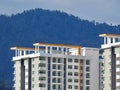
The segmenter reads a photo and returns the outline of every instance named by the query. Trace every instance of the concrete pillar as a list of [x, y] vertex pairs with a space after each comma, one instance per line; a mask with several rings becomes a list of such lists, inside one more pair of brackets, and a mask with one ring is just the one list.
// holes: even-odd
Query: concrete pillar
[[106, 40], [108, 39], [105, 37], [104, 38], [104, 44], [107, 44]]
[[45, 52], [47, 55], [48, 51], [48, 46], [45, 46]]
[[50, 46], [50, 54], [52, 54], [52, 46]]
[[117, 38], [113, 38], [113, 43], [117, 42], [114, 40]]
[[111, 38], [109, 37], [107, 37], [107, 44], [110, 44], [111, 42]]
[[26, 55], [26, 51], [24, 49], [23, 54], [24, 55]]

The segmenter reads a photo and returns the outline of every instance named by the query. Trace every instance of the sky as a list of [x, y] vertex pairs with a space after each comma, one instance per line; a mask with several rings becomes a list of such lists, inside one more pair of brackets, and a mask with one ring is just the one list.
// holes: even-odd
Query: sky
[[59, 10], [75, 16], [77, 16], [82, 19], [86, 19], [91, 21], [95, 20], [95, 21], [103, 23], [104, 22], [108, 23], [109, 24], [120, 24], [120, 0], [0, 0], [0, 14], [2, 14], [9, 15], [24, 12], [22, 11], [32, 9], [39, 8], [53, 10]]

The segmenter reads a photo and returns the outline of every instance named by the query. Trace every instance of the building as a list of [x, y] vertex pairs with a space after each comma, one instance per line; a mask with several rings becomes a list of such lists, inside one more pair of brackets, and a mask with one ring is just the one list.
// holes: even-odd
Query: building
[[120, 35], [112, 34], [100, 34], [99, 36], [104, 38], [104, 44], [101, 45], [101, 49], [102, 49], [104, 50], [103, 55], [103, 63], [102, 65], [103, 69], [102, 73], [101, 73], [103, 77], [102, 78], [103, 85], [102, 86], [102, 90], [120, 90]]
[[15, 50], [15, 56], [13, 57], [14, 67], [14, 86], [15, 90], [99, 90], [99, 49], [95, 48], [89, 48], [78, 46], [70, 45], [56, 44], [40, 43], [37, 43], [33, 44], [34, 48], [14, 47], [11, 48], [11, 50]]

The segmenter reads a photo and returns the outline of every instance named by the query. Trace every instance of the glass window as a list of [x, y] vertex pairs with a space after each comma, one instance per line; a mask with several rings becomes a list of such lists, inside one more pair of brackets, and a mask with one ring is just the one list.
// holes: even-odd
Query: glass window
[[41, 84], [40, 82], [39, 87], [46, 87], [46, 85], [42, 83]]
[[58, 83], [61, 83], [62, 81], [62, 79], [60, 78], [58, 78]]
[[62, 59], [60, 58], [58, 58], [58, 63], [62, 63]]
[[78, 59], [76, 59], [73, 61], [78, 63]]
[[46, 64], [44, 63], [39, 63], [39, 67], [46, 67]]
[[78, 86], [74, 86], [75, 89], [78, 89]]
[[40, 58], [39, 56], [39, 60], [46, 60], [46, 57], [41, 56]]
[[72, 59], [70, 58], [68, 58], [68, 62], [72, 62]]
[[68, 76], [72, 76], [72, 72], [68, 72]]
[[68, 79], [68, 82], [72, 82], [72, 79]]
[[78, 82], [78, 79], [74, 79], [74, 82]]
[[53, 71], [52, 74], [54, 76], [56, 76], [56, 71]]
[[78, 72], [76, 72], [75, 71], [74, 76], [78, 76]]
[[72, 69], [72, 65], [68, 65], [68, 69]]
[[62, 69], [62, 66], [60, 65], [58, 65], [58, 70]]
[[52, 87], [53, 89], [57, 89], [57, 86], [53, 84]]
[[74, 69], [78, 69], [78, 66], [74, 66]]
[[44, 77], [39, 77], [39, 80], [43, 81], [47, 79]]
[[56, 62], [56, 58], [53, 58], [53, 62]]
[[90, 60], [86, 60], [86, 65], [90, 65]]
[[56, 83], [56, 78], [53, 78], [52, 81], [54, 83]]
[[90, 87], [88, 86], [87, 85], [86, 90], [90, 90]]
[[46, 74], [46, 71], [44, 70], [39, 70], [39, 73], [42, 74]]
[[90, 73], [86, 73], [86, 78], [90, 78]]
[[86, 71], [90, 72], [88, 71], [90, 71], [90, 67], [86, 67]]
[[88, 80], [86, 80], [86, 85], [90, 85], [90, 81]]
[[56, 64], [53, 64], [53, 69], [56, 69], [57, 65], [56, 67]]
[[68, 85], [68, 89], [72, 89], [72, 85]]
[[62, 76], [62, 72], [60, 70], [58, 73], [58, 76]]

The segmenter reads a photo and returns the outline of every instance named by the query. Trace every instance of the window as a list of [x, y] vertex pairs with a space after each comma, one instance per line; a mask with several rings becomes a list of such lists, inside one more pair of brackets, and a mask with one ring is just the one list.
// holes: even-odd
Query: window
[[72, 85], [68, 85], [68, 89], [72, 89]]
[[90, 85], [90, 81], [88, 80], [86, 80], [86, 85]]
[[78, 69], [78, 66], [74, 66], [74, 69]]
[[72, 69], [72, 65], [68, 65], [68, 69]]
[[88, 86], [87, 85], [86, 90], [90, 90], [90, 87]]
[[58, 70], [62, 69], [62, 66], [60, 65], [58, 65]]
[[76, 72], [75, 71], [74, 76], [78, 76], [78, 72]]
[[72, 59], [70, 58], [69, 57], [68, 62], [72, 62]]
[[46, 60], [46, 57], [41, 56], [40, 58], [39, 56], [39, 60]]
[[54, 89], [57, 89], [57, 86], [56, 85], [52, 85], [53, 90]]
[[75, 59], [74, 62], [78, 63], [78, 59]]
[[78, 86], [74, 86], [75, 89], [78, 89]]
[[86, 71], [90, 72], [88, 71], [90, 71], [90, 67], [86, 67]]
[[32, 88], [34, 88], [34, 84], [32, 84]]
[[41, 84], [40, 82], [39, 87], [46, 87], [46, 85], [42, 83]]
[[74, 82], [78, 82], [78, 79], [74, 79]]
[[61, 78], [58, 78], [58, 83], [61, 83], [62, 82]]
[[39, 63], [39, 67], [46, 67], [46, 64], [44, 63]]
[[68, 76], [72, 76], [72, 72], [68, 72]]
[[58, 58], [58, 63], [62, 63], [62, 59], [60, 58]]
[[68, 82], [72, 82], [72, 79], [68, 79]]
[[90, 78], [90, 73], [86, 73], [86, 78]]
[[52, 74], [54, 76], [56, 76], [56, 71], [53, 71]]
[[56, 78], [53, 78], [52, 81], [54, 83], [56, 83]]
[[32, 81], [34, 81], [34, 77], [32, 77]]
[[34, 64], [32, 64], [32, 68], [34, 68]]
[[39, 73], [42, 74], [46, 74], [46, 71], [44, 70], [39, 70]]
[[90, 60], [86, 60], [86, 65], [90, 65]]
[[47, 79], [44, 77], [39, 77], [39, 80], [43, 81]]
[[62, 72], [60, 70], [58, 73], [58, 76], [62, 76]]
[[53, 62], [56, 62], [56, 58], [53, 58]]
[[56, 69], [57, 65], [56, 67], [56, 64], [53, 64], [53, 69]]

